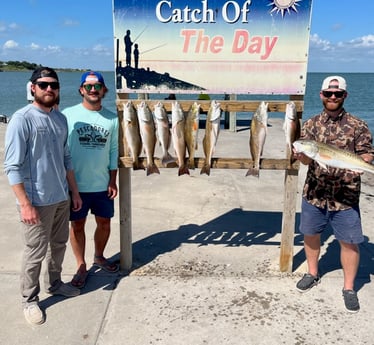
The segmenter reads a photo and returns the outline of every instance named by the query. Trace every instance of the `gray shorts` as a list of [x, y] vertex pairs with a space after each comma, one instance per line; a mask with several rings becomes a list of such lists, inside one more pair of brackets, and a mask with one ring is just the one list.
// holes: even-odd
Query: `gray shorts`
[[336, 239], [348, 243], [355, 244], [362, 243], [364, 239], [361, 222], [360, 211], [358, 205], [349, 209], [340, 211], [328, 211], [327, 208], [323, 209], [312, 205], [303, 198], [301, 208], [300, 227], [299, 229], [302, 234], [307, 235], [313, 235], [322, 233], [326, 228], [329, 223], [332, 228]]

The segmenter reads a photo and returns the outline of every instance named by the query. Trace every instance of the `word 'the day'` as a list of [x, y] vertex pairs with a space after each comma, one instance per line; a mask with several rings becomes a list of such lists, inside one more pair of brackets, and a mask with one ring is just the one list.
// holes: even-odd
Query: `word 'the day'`
[[[253, 36], [252, 38], [247, 30], [235, 30], [230, 52], [237, 53], [261, 54], [259, 59], [264, 60], [268, 59], [277, 43], [279, 37], [259, 36]], [[198, 53], [205, 53], [209, 52], [215, 54], [221, 53], [225, 46], [225, 38], [221, 35], [217, 35], [212, 37], [205, 35], [203, 30], [183, 29], [185, 30], [181, 30], [181, 35], [184, 39], [182, 53], [187, 53], [191, 52]]]

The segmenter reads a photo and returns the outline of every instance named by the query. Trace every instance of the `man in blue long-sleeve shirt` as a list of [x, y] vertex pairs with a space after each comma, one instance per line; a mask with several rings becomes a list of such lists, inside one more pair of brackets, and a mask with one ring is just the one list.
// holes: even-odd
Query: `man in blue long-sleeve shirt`
[[65, 117], [54, 107], [59, 97], [59, 82], [57, 74], [53, 69], [46, 67], [40, 67], [34, 71], [30, 79], [32, 83], [31, 90], [35, 101], [14, 113], [8, 125], [5, 138], [5, 152], [4, 169], [16, 197], [17, 207], [20, 217], [24, 247], [21, 271], [21, 290], [24, 315], [29, 324], [42, 324], [45, 320], [44, 314], [38, 305], [40, 288], [39, 278], [41, 270], [42, 262], [46, 257], [47, 267], [44, 282], [46, 291], [51, 294], [72, 297], [79, 294], [79, 290], [61, 281], [62, 264], [69, 234], [69, 217], [70, 207], [69, 188], [71, 193], [71, 207], [75, 210], [79, 210], [82, 204], [73, 172], [72, 162], [67, 142], [67, 125]]

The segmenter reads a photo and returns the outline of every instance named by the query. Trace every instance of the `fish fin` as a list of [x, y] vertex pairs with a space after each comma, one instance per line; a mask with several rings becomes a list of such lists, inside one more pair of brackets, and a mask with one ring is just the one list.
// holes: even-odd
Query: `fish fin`
[[249, 168], [246, 174], [246, 176], [253, 176], [258, 178], [259, 176], [259, 170], [260, 169], [256, 168], [250, 167], [252, 168]]
[[194, 158], [190, 157], [192, 158], [189, 158], [188, 163], [188, 168], [194, 170], [195, 168]]
[[149, 176], [151, 174], [155, 173], [160, 174], [158, 167], [154, 164], [152, 165], [148, 165], [146, 169], [146, 175]]
[[167, 167], [169, 163], [175, 162], [176, 161], [175, 158], [173, 158], [168, 152], [162, 159], [162, 165], [165, 167]]
[[328, 166], [325, 164], [319, 161], [316, 162], [323, 168], [327, 170], [328, 170]]
[[210, 173], [210, 165], [208, 164], [204, 164], [202, 168], [201, 169], [200, 174], [207, 174], [209, 177]]
[[133, 164], [133, 170], [145, 170], [145, 169], [144, 165], [137, 160], [138, 161], [134, 161]]
[[186, 174], [190, 175], [188, 167], [186, 165], [182, 165], [184, 166], [179, 167], [178, 172], [178, 176], [180, 176]]

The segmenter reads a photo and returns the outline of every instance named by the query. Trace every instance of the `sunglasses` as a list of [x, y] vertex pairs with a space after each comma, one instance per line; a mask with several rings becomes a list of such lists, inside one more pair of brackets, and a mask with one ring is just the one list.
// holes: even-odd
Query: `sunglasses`
[[46, 82], [42, 81], [40, 82], [35, 82], [34, 84], [38, 85], [41, 90], [45, 90], [50, 86], [52, 90], [56, 90], [60, 88], [60, 86], [59, 82]]
[[83, 85], [83, 86], [86, 91], [91, 91], [93, 87], [96, 91], [100, 91], [103, 87], [103, 85], [101, 84], [87, 84]]
[[345, 91], [322, 91], [322, 93], [324, 97], [329, 98], [333, 95], [335, 95], [336, 98], [341, 98], [345, 95]]

